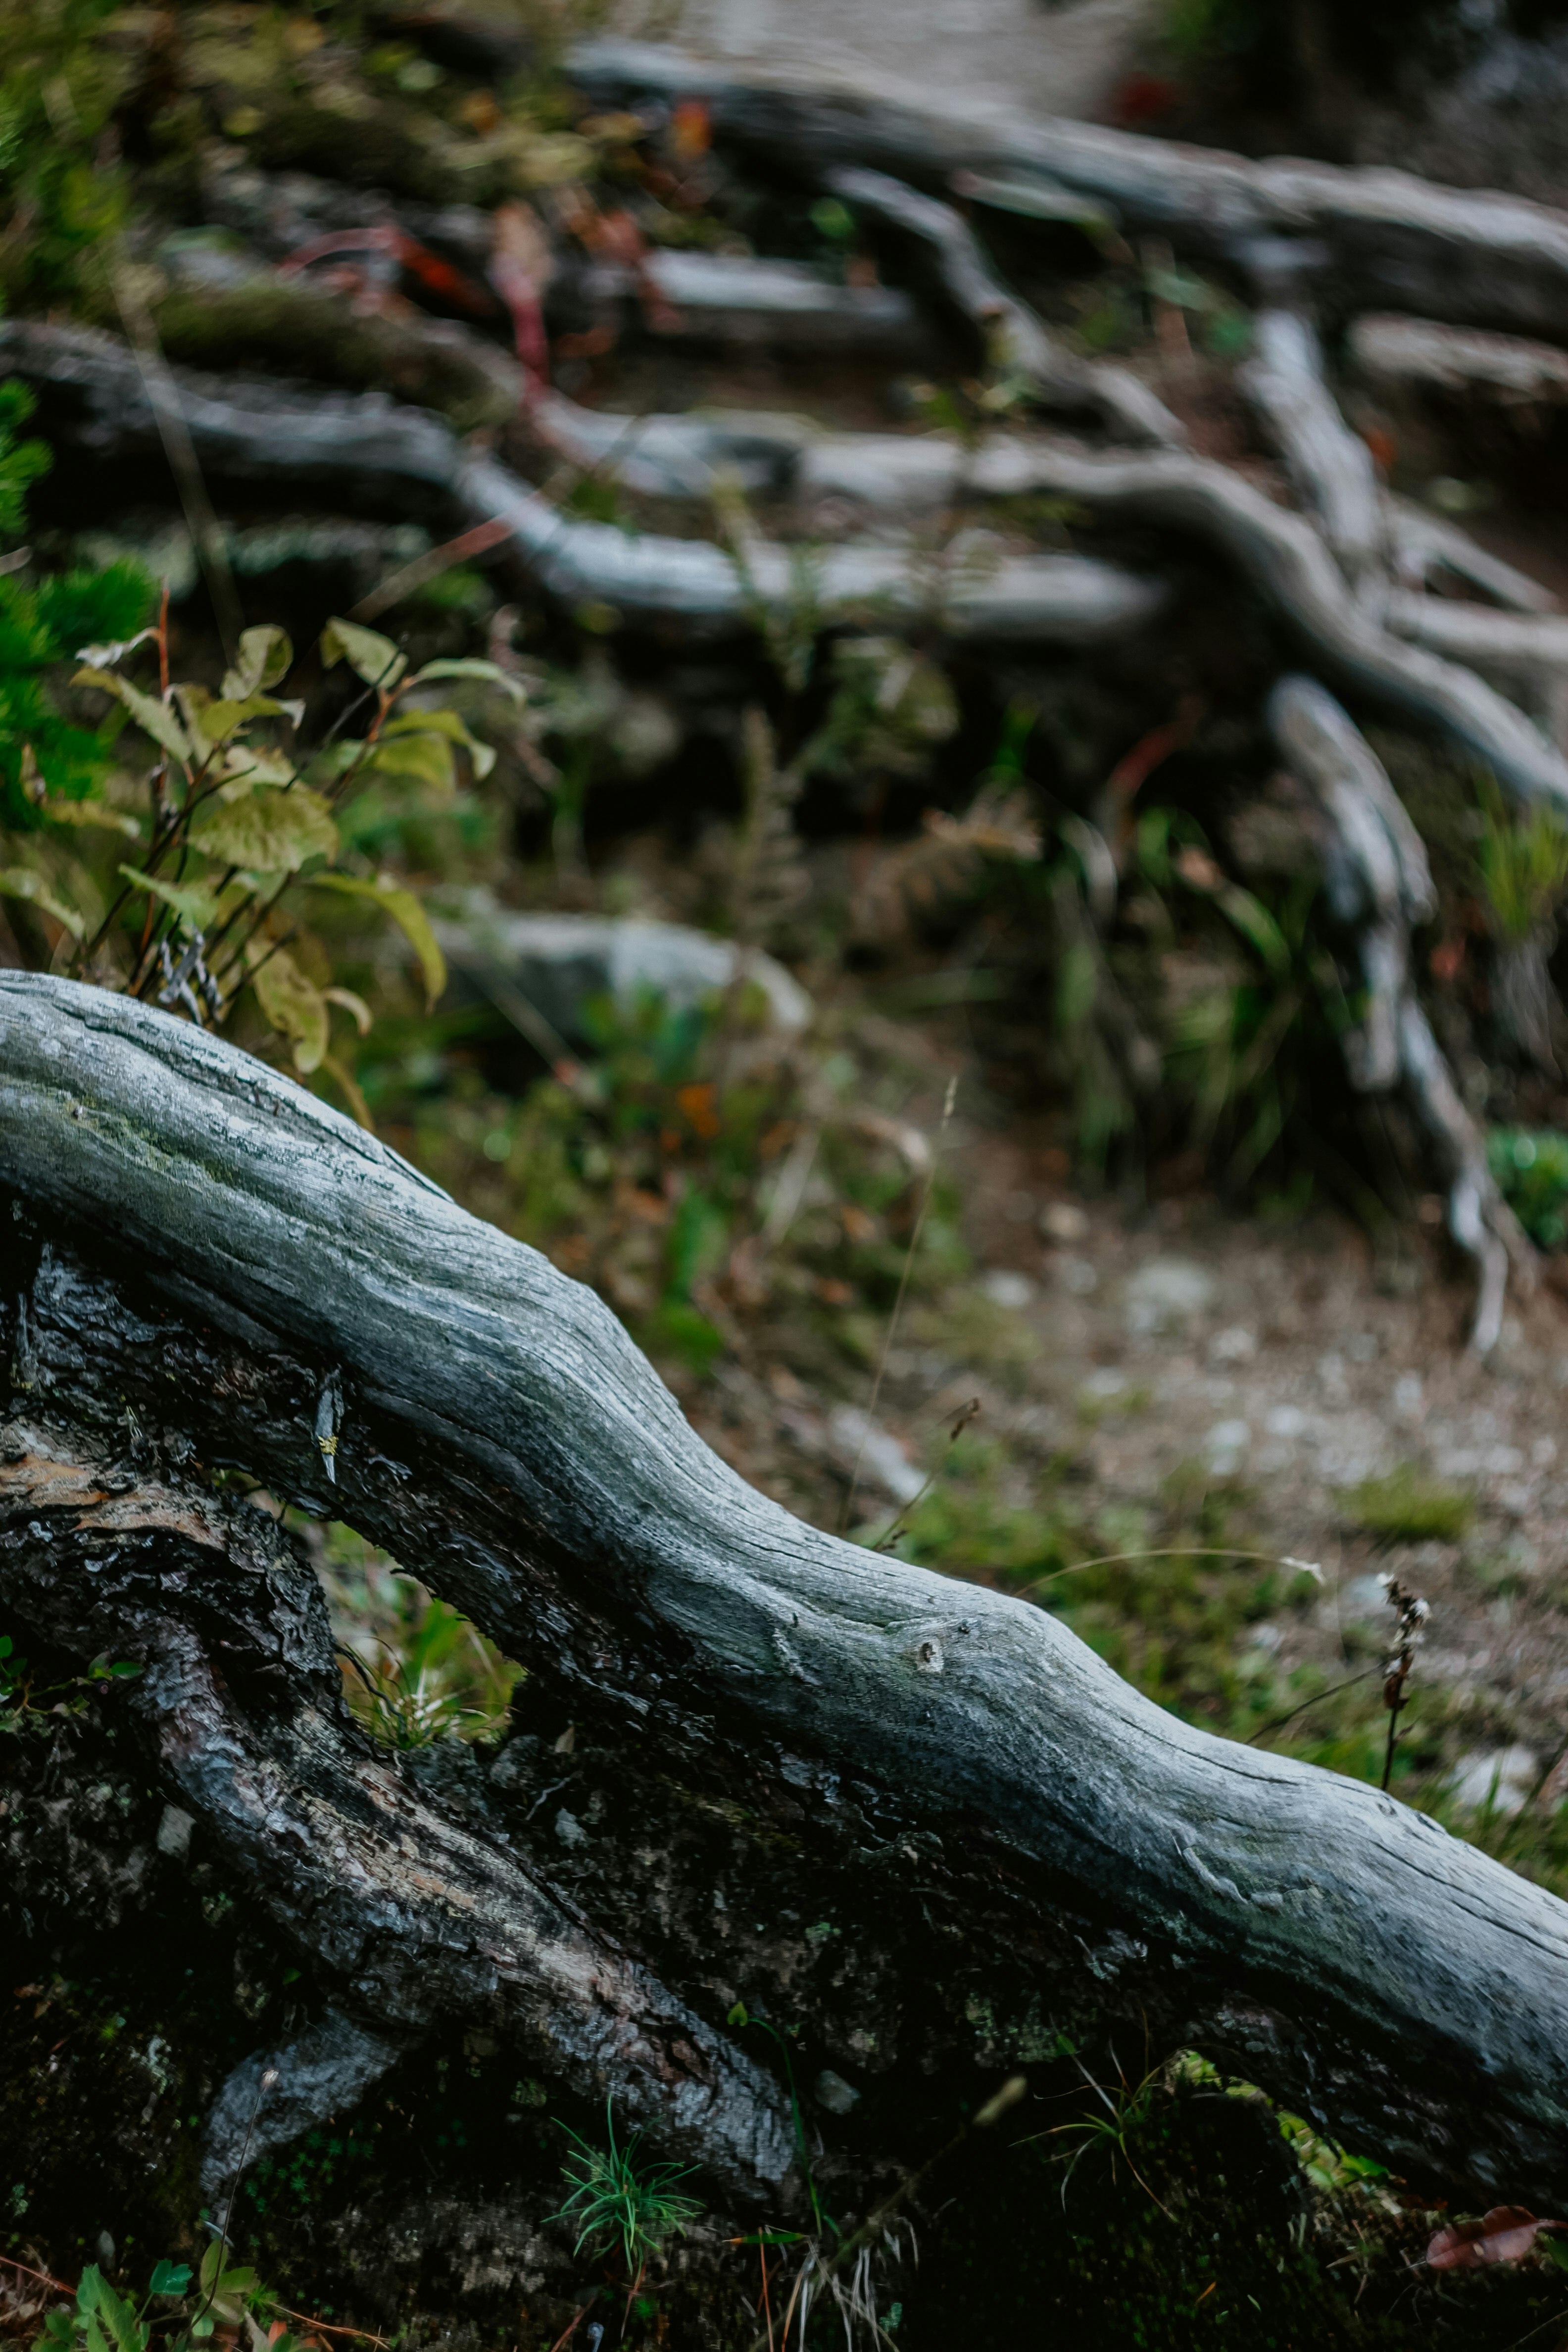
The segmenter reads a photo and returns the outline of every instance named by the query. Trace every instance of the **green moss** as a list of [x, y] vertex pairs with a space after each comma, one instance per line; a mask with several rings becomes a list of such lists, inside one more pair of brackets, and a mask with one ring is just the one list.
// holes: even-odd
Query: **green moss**
[[1341, 1507], [1348, 1525], [1364, 1529], [1384, 1542], [1455, 1541], [1464, 1534], [1473, 1516], [1473, 1500], [1462, 1492], [1425, 1481], [1414, 1466], [1405, 1464], [1385, 1476], [1367, 1479], [1341, 1497]]
[[424, 322], [414, 328], [381, 316], [356, 317], [337, 296], [267, 278], [234, 288], [176, 287], [156, 304], [153, 316], [169, 358], [196, 365], [259, 368], [358, 389], [382, 388], [398, 399], [441, 413], [460, 431], [506, 423], [516, 404], [501, 355], [487, 365], [456, 337], [447, 341]]

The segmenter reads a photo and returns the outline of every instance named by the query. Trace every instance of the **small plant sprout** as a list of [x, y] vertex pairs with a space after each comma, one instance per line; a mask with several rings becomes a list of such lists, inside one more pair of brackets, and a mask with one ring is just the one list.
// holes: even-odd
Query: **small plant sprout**
[[1134, 2086], [1123, 2077], [1109, 2089], [1100, 2084], [1074, 2054], [1074, 2062], [1105, 2112], [1091, 2109], [1077, 2120], [1052, 2127], [1047, 2137], [1066, 2137], [1075, 2143], [1052, 2160], [1065, 2164], [1061, 2186], [1062, 2205], [1065, 2211], [1068, 2189], [1079, 2163], [1094, 2149], [1110, 2156], [1113, 2178], [1119, 2155], [1134, 2179], [1163, 2213], [1168, 2210], [1137, 2167], [1130, 2146], [1150, 2121], [1156, 2094], [1171, 2090], [1165, 2065], [1155, 2066]]
[[658, 2164], [639, 2167], [637, 2158], [641, 2132], [635, 2130], [622, 2147], [616, 2144], [612, 2100], [606, 2099], [606, 2149], [599, 2149], [563, 2126], [574, 2146], [562, 2168], [572, 2188], [555, 2220], [571, 2219], [579, 2224], [574, 2251], [618, 2249], [634, 2292], [647, 2263], [672, 2235], [682, 2233], [702, 2210], [697, 2200], [676, 2191], [674, 2184], [694, 2168]]
[[1400, 1714], [1406, 1703], [1406, 1687], [1430, 1607], [1426, 1601], [1405, 1588], [1395, 1576], [1385, 1574], [1382, 1579], [1390, 1606], [1395, 1612], [1394, 1641], [1384, 1669], [1384, 1702], [1388, 1713], [1387, 1740], [1381, 1786], [1385, 1792], [1390, 1787]]

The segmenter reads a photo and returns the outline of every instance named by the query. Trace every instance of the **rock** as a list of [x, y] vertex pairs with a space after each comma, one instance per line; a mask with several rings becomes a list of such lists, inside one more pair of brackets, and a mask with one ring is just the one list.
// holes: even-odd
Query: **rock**
[[1293, 1405], [1287, 1404], [1272, 1408], [1268, 1413], [1265, 1425], [1269, 1435], [1281, 1438], [1296, 1438], [1305, 1433], [1308, 1427], [1308, 1417], [1301, 1409]]
[[1081, 1207], [1068, 1202], [1050, 1202], [1041, 1209], [1038, 1221], [1039, 1233], [1045, 1240], [1062, 1244], [1076, 1244], [1087, 1238], [1089, 1228], [1088, 1216]]
[[1156, 1333], [1195, 1319], [1211, 1306], [1216, 1285], [1205, 1269], [1193, 1261], [1173, 1258], [1153, 1258], [1128, 1279], [1123, 1294], [1129, 1328], [1139, 1335]]
[[187, 1853], [194, 1826], [194, 1818], [178, 1807], [168, 1803], [164, 1808], [157, 1829], [155, 1842], [158, 1852], [174, 1859], [184, 1859]]
[[859, 2100], [860, 2094], [831, 2069], [823, 2069], [817, 2077], [814, 2088], [816, 2101], [830, 2112], [840, 2116], [847, 2114]]
[[1231, 1327], [1216, 1335], [1210, 1344], [1209, 1354], [1215, 1363], [1230, 1363], [1248, 1360], [1256, 1355], [1258, 1348], [1257, 1336], [1243, 1327]]
[[1251, 1433], [1249, 1424], [1243, 1420], [1226, 1420], [1215, 1425], [1210, 1431], [1205, 1441], [1205, 1453], [1210, 1469], [1215, 1475], [1226, 1476], [1233, 1475], [1250, 1446]]
[[858, 1408], [841, 1404], [829, 1415], [827, 1427], [834, 1459], [846, 1475], [874, 1482], [901, 1505], [912, 1502], [926, 1482], [924, 1473], [910, 1463], [897, 1438]]
[[1474, 1811], [1490, 1811], [1500, 1815], [1518, 1814], [1530, 1796], [1541, 1767], [1536, 1754], [1520, 1744], [1498, 1751], [1474, 1751], [1460, 1759], [1449, 1777], [1447, 1787], [1458, 1803]]
[[[686, 1011], [721, 996], [735, 978], [736, 944], [692, 929], [650, 920], [557, 913], [513, 914], [489, 904], [471, 902], [463, 920], [437, 920], [437, 934], [450, 964], [486, 993], [510, 987], [567, 1044], [580, 1048], [591, 1042], [584, 1024], [584, 1008], [593, 997], [608, 994], [624, 1012], [631, 1012], [644, 994], [655, 992], [671, 1010]], [[775, 960], [753, 950], [746, 961], [747, 983], [762, 992], [768, 1027], [780, 1034], [796, 1034], [808, 1024], [815, 1010], [810, 996]]]
[[1037, 1286], [1026, 1275], [1009, 1269], [991, 1269], [981, 1276], [977, 1287], [995, 1306], [1020, 1312], [1032, 1303], [1037, 1294]]

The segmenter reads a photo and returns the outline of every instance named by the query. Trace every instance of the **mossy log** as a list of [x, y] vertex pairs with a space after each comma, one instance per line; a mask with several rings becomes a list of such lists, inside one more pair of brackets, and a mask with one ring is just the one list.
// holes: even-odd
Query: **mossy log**
[[[658, 1830], [669, 1790], [785, 1824], [749, 1898], [790, 2000], [836, 2067], [876, 2091], [962, 2057], [972, 2071], [1052, 2047], [1065, 2020], [1137, 2020], [1160, 2046], [1196, 2045], [1359, 2147], [1456, 2194], [1560, 2200], [1568, 2157], [1568, 1906], [1373, 1788], [1197, 1731], [1142, 1697], [1043, 1610], [863, 1550], [792, 1518], [715, 1457], [599, 1298], [462, 1210], [371, 1138], [235, 1048], [138, 1003], [45, 976], [0, 974], [0, 1223], [8, 1424], [0, 1456], [0, 1596], [20, 1633], [84, 1664], [109, 1645], [145, 1669], [121, 1699], [151, 1778], [223, 1853], [231, 1887], [288, 1939], [347, 2040], [323, 2052], [324, 2020], [275, 2055], [297, 2124], [311, 2090], [456, 2016], [566, 2084], [607, 2088], [736, 2207], [798, 2203], [784, 2095], [727, 2027], [719, 1892], [697, 1848]], [[467, 1613], [531, 1672], [531, 1702], [608, 1755], [618, 1803], [596, 1875], [563, 1893], [554, 1877], [585, 1832], [552, 1839], [533, 1808], [475, 1829], [350, 1729], [334, 1697], [320, 1604], [270, 1515], [218, 1489], [220, 1471], [361, 1530]], [[855, 1973], [814, 1990], [805, 1956], [844, 1918], [875, 1993], [877, 2031], [850, 2032]], [[874, 2095], [856, 2135], [817, 2102], [822, 2161], [865, 2183], [885, 2161]], [[256, 2053], [213, 2115], [208, 2166], [220, 2175]]]

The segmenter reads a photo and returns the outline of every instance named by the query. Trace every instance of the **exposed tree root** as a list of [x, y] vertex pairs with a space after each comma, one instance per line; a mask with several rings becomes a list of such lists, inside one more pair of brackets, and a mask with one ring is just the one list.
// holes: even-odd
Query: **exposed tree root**
[[[349, 2019], [270, 2057], [280, 2096], [256, 2117], [260, 2144], [292, 2137], [344, 2097], [346, 2072], [361, 2091], [417, 2032], [437, 2019], [468, 2018], [541, 2053], [552, 2072], [590, 2097], [610, 2095], [745, 2201], [777, 2199], [794, 2156], [790, 2130], [766, 2074], [554, 1895], [505, 1844], [476, 1835], [426, 1798], [346, 1717], [320, 1582], [268, 1515], [119, 1454], [74, 1453], [58, 1432], [12, 1422], [0, 1457], [0, 1588], [5, 1606], [81, 1665], [107, 1652], [143, 1667], [130, 1694], [172, 1796], [207, 1827], [231, 1876], [337, 1988]], [[208, 2131], [208, 2186], [217, 2187], [237, 2164], [234, 2125], [262, 2069], [256, 2063], [221, 2101]]]
[[[96, 1463], [120, 1460], [128, 1425], [154, 1451], [244, 1466], [277, 1494], [343, 1517], [433, 1583], [608, 1738], [793, 1790], [800, 1871], [827, 1871], [847, 1892], [884, 1854], [883, 1906], [956, 1903], [965, 1983], [1005, 1979], [1021, 1948], [1050, 2000], [1089, 1999], [1212, 2049], [1349, 2139], [1423, 2176], [1549, 2196], [1568, 2158], [1568, 1907], [1373, 1789], [1195, 1731], [1141, 1697], [1046, 1612], [844, 1544], [790, 1517], [710, 1454], [604, 1305], [542, 1258], [468, 1216], [370, 1138], [240, 1053], [136, 1002], [53, 980], [0, 975], [0, 1180], [14, 1198], [6, 1346], [31, 1425], [68, 1415]], [[163, 1724], [165, 1767], [257, 1872], [299, 1873], [327, 1956], [399, 2018], [447, 1980], [426, 1925], [451, 1936], [451, 1998], [511, 2003], [531, 2028], [542, 1975], [568, 2014], [555, 2029], [573, 2065], [620, 2064], [658, 2111], [643, 2029], [670, 2058], [665, 2101], [721, 2178], [765, 2177], [780, 2154], [760, 2095], [688, 2112], [681, 2083], [749, 2084], [745, 2072], [563, 1916], [511, 1858], [458, 1838], [286, 1701], [236, 1722], [192, 1628], [246, 1614], [229, 1560], [236, 1522], [218, 1511], [224, 1539], [157, 1532], [196, 1579], [141, 1702]], [[5, 1571], [75, 1655], [101, 1642], [102, 1603], [84, 1572], [97, 1512], [134, 1520], [142, 1477], [124, 1455], [128, 1488], [53, 1514], [35, 1491], [10, 1516]], [[171, 1602], [122, 1528], [111, 1573], [156, 1643]], [[427, 1859], [437, 1885], [415, 1903], [365, 1815], [367, 1801]], [[327, 1811], [298, 1821], [288, 1780], [310, 1772]], [[329, 1486], [316, 1436], [323, 1393], [331, 1401], [336, 1481]], [[603, 2052], [598, 1990], [614, 1987], [627, 2013]], [[706, 2061], [685, 2060], [656, 2025], [664, 2017]], [[910, 1932], [908, 1965], [930, 1976], [928, 1937]], [[258, 1675], [277, 1650], [242, 1629]], [[458, 1872], [474, 1905], [449, 1908]]]
[[1489, 1171], [1484, 1136], [1464, 1106], [1411, 984], [1409, 926], [1431, 917], [1435, 901], [1424, 848], [1376, 756], [1338, 704], [1310, 678], [1286, 677], [1274, 688], [1268, 715], [1281, 757], [1315, 793], [1330, 822], [1332, 845], [1326, 878], [1333, 912], [1354, 934], [1367, 1006], [1362, 1028], [1346, 1038], [1346, 1061], [1352, 1084], [1364, 1092], [1386, 1091], [1401, 1081], [1448, 1183], [1448, 1226], [1457, 1242], [1478, 1261], [1481, 1279], [1469, 1342], [1476, 1354], [1489, 1354], [1500, 1336], [1510, 1259], [1528, 1287], [1534, 1279], [1535, 1254]]

